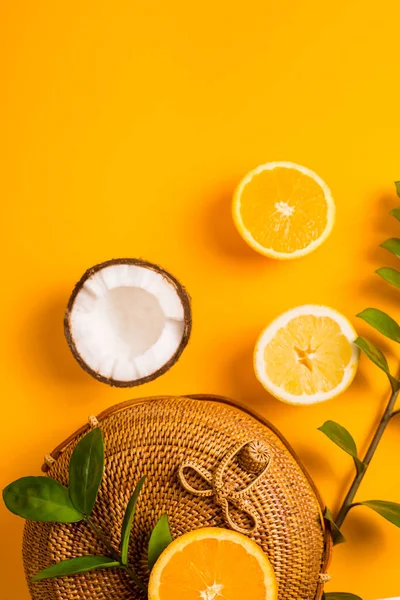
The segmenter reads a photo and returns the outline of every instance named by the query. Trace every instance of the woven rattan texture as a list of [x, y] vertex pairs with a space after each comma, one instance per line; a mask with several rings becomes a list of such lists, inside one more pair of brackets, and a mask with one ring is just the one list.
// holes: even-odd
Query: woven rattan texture
[[[92, 519], [107, 532], [112, 543], [117, 549], [125, 508], [140, 476], [147, 475], [147, 481], [138, 503], [130, 547], [130, 559], [143, 577], [147, 578], [146, 549], [150, 531], [163, 512], [168, 512], [173, 536], [204, 526], [224, 526], [221, 510], [212, 498], [194, 496], [182, 488], [177, 476], [178, 466], [185, 461], [192, 460], [212, 472], [234, 443], [257, 439], [269, 447], [271, 455], [271, 464], [264, 478], [250, 494], [250, 501], [260, 516], [260, 526], [252, 537], [267, 553], [274, 567], [279, 587], [279, 600], [316, 600], [323, 594], [318, 577], [324, 569], [329, 545], [321, 516], [321, 505], [309, 480], [281, 437], [264, 423], [233, 405], [214, 399], [201, 400], [192, 398], [159, 398], [136, 402], [99, 419], [104, 436], [106, 460], [105, 473]], [[27, 522], [24, 535], [23, 556], [27, 580], [39, 570], [61, 560], [85, 554], [108, 554], [84, 524], [62, 525]], [[100, 570], [82, 575], [29, 584], [33, 600], [138, 600], [145, 597], [120, 570]], [[48, 470], [50, 476], [68, 485], [68, 466], [71, 453], [80, 437], [80, 433], [60, 454]], [[247, 473], [239, 461], [234, 461], [227, 472], [227, 484], [244, 488], [256, 475]], [[231, 507], [232, 516], [240, 524], [247, 527], [246, 515]], [[204, 480], [193, 473], [191, 482], [196, 489], [205, 485]]]

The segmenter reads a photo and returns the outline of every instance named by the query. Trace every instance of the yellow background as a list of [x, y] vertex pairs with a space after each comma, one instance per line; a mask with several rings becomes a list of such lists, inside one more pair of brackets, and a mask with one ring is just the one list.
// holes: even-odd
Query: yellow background
[[[1, 5], [1, 188], [2, 224], [1, 321], [2, 375], [0, 441], [0, 486], [22, 475], [39, 473], [42, 457], [91, 415], [132, 396], [208, 392], [228, 395], [261, 412], [283, 431], [307, 466], [328, 504], [335, 510], [353, 474], [351, 460], [316, 430], [327, 419], [337, 420], [352, 431], [362, 452], [386, 400], [388, 387], [383, 374], [365, 360], [351, 389], [336, 400], [310, 408], [289, 407], [271, 398], [257, 382], [252, 372], [251, 351], [261, 329], [280, 312], [302, 303], [330, 304], [353, 320], [361, 332], [369, 330], [352, 316], [368, 305], [377, 305], [400, 318], [399, 295], [372, 273], [379, 266], [395, 262], [378, 244], [400, 228], [387, 211], [398, 203], [392, 181], [400, 177], [399, 38], [400, 4], [393, 0], [369, 1], [266, 0], [185, 2], [181, 0], [70, 2], [7, 0]], [[194, 326], [191, 342], [177, 366], [158, 380], [133, 391], [112, 389], [86, 376], [70, 355], [62, 331], [63, 312], [72, 287], [87, 267], [110, 257], [142, 257], [161, 264], [181, 280], [193, 297]], [[234, 230], [229, 210], [233, 187], [247, 170], [268, 160], [292, 160], [317, 171], [330, 185], [337, 203], [337, 223], [331, 238], [314, 254], [297, 262], [272, 262], [248, 249]], [[353, 591], [366, 600], [400, 595], [399, 564], [400, 531], [363, 507], [354, 510], [343, 527], [350, 542], [336, 548], [327, 591]], [[400, 501], [400, 422], [391, 424], [357, 498]], [[22, 521], [0, 508], [0, 597], [5, 600], [28, 600], [20, 558]]]

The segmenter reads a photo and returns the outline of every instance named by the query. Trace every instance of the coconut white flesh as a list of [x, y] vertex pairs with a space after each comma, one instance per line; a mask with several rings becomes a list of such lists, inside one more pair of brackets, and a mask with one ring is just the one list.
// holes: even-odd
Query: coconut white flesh
[[82, 359], [91, 369], [106, 378], [126, 382], [149, 376], [159, 369], [174, 356], [179, 347], [183, 337], [185, 326], [185, 315], [181, 300], [174, 286], [158, 272], [141, 266], [131, 265], [110, 265], [98, 271], [85, 282], [75, 299], [70, 316], [70, 327], [73, 340]]

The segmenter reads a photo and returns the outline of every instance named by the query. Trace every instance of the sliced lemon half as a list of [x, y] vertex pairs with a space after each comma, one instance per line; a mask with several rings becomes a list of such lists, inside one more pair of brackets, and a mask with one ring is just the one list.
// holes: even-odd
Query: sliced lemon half
[[359, 348], [354, 344], [357, 334], [351, 323], [341, 314], [329, 307], [314, 305], [304, 305], [290, 310], [277, 318], [263, 331], [255, 347], [254, 366], [257, 377], [261, 383], [273, 396], [287, 403], [301, 405], [318, 403], [335, 397], [347, 389], [355, 376], [359, 359]]
[[266, 256], [277, 259], [292, 259], [304, 256], [312, 252], [324, 242], [331, 232], [335, 219], [335, 205], [329, 187], [316, 173], [300, 165], [290, 162], [271, 162], [260, 166], [248, 173], [239, 184], [235, 192], [233, 202], [233, 218], [239, 232], [244, 239], [253, 249]]

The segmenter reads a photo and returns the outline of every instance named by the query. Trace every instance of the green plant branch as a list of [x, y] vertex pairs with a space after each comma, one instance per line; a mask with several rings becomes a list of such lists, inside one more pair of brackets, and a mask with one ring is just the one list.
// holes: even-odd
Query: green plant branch
[[395, 411], [394, 411], [391, 416], [391, 418], [395, 417], [395, 416], [400, 414], [400, 409]]
[[120, 568], [124, 569], [135, 582], [143, 591], [147, 593], [147, 588], [143, 582], [140, 579], [133, 568], [128, 565], [122, 564], [122, 559], [119, 553], [115, 550], [111, 544], [107, 539], [100, 528], [97, 527], [89, 517], [85, 517], [84, 520], [87, 523], [109, 552], [114, 560], [120, 564]]
[[[35, 574], [31, 581], [37, 581], [81, 573], [102, 568], [116, 568], [123, 569], [141, 590], [147, 595], [147, 587], [137, 574], [135, 568], [128, 563], [129, 544], [135, 512], [136, 504], [146, 478], [142, 477], [137, 484], [126, 508], [121, 530], [121, 539], [119, 550], [115, 549], [101, 528], [94, 523], [90, 516], [93, 510], [104, 473], [104, 439], [100, 428], [96, 427], [83, 436], [75, 448], [70, 459], [69, 470], [69, 488], [51, 477], [37, 476], [23, 477], [9, 484], [3, 491], [3, 499], [6, 506], [12, 513], [31, 521], [42, 522], [73, 523], [84, 522], [94, 533], [108, 551], [110, 556], [85, 555], [63, 560]], [[159, 521], [151, 535], [151, 559], [156, 560], [168, 543], [172, 541], [167, 516], [163, 515], [160, 527]]]
[[365, 467], [363, 471], [358, 472], [353, 481], [346, 496], [335, 520], [337, 527], [341, 527], [350, 509], [354, 506], [353, 502], [354, 498], [365, 475], [376, 450], [388, 424], [393, 416], [400, 413], [400, 410], [393, 411], [400, 390], [397, 390], [392, 392], [387, 406], [368, 449], [363, 460]]

